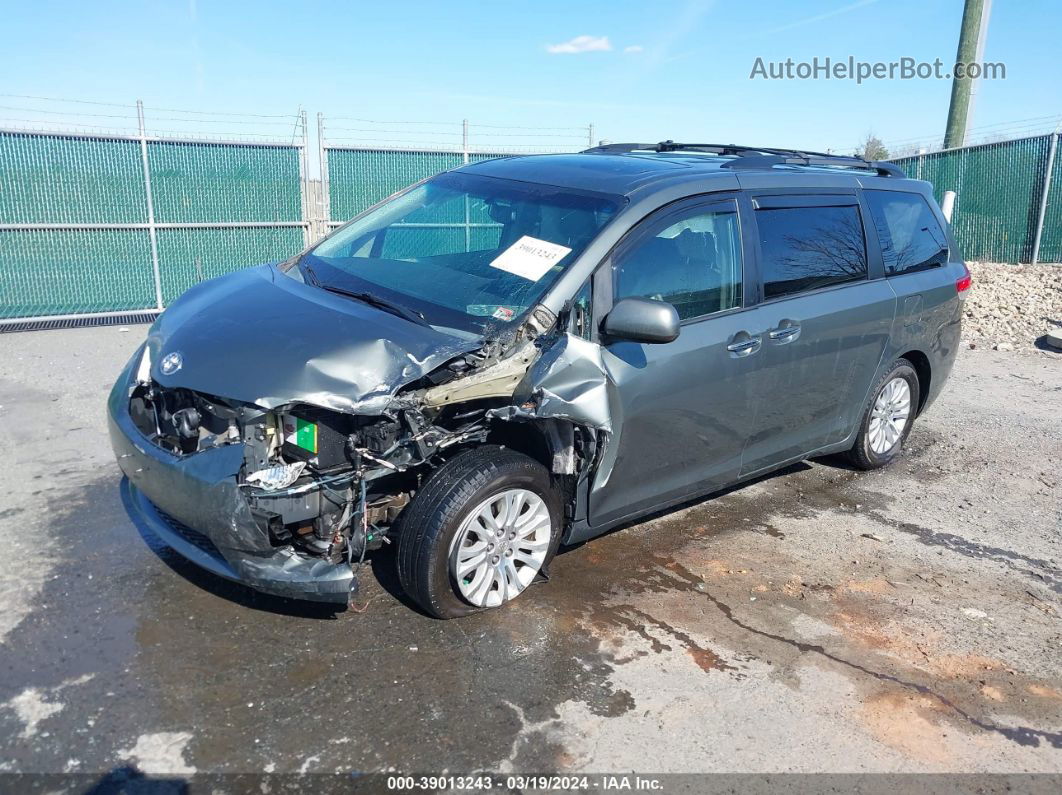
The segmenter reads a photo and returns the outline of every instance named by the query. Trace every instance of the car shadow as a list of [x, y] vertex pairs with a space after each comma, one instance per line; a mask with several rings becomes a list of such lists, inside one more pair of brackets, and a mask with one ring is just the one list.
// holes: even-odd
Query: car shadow
[[698, 496], [671, 506], [638, 516], [589, 539], [572, 544], [562, 546], [558, 554], [570, 552], [598, 539], [630, 528], [704, 503], [744, 489], [752, 485], [812, 469], [811, 464], [801, 461], [707, 494]]
[[[121, 499], [127, 515], [146, 544], [169, 569], [190, 583], [218, 597], [255, 610], [288, 616], [332, 621], [345, 611], [362, 612], [375, 596], [365, 599], [356, 592], [347, 606], [290, 599], [262, 593], [242, 584], [225, 579], [201, 568], [180, 556], [156, 536], [133, 508], [126, 490], [119, 487]], [[788, 466], [708, 494], [695, 497], [677, 504], [636, 517], [589, 539], [559, 547], [558, 555], [567, 554], [595, 540], [741, 490], [755, 484], [809, 470], [812, 466], [806, 462], [798, 462]], [[363, 583], [365, 577], [371, 575], [383, 592], [406, 607], [426, 617], [432, 617], [406, 594], [399, 581], [396, 559], [396, 544], [390, 543], [367, 553], [363, 562], [355, 565], [356, 577]], [[829, 466], [854, 471], [842, 456], [826, 456], [815, 461]]]
[[[149, 776], [133, 766], [123, 766], [115, 768], [103, 775], [86, 787], [82, 784], [80, 776], [59, 776], [57, 783], [67, 783], [76, 785], [71, 789], [79, 789], [87, 795], [185, 795], [191, 791], [187, 778]], [[61, 786], [57, 791], [64, 791]]]

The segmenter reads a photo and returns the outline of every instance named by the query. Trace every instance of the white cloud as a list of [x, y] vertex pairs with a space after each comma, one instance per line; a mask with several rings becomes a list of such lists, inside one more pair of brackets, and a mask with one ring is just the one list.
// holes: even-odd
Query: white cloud
[[631, 45], [624, 48], [624, 53], [639, 53], [644, 51], [644, 47], [641, 45]]
[[583, 35], [577, 36], [566, 42], [556, 44], [546, 45], [547, 52], [554, 54], [573, 54], [597, 51], [610, 51], [612, 47], [607, 36], [596, 36]]

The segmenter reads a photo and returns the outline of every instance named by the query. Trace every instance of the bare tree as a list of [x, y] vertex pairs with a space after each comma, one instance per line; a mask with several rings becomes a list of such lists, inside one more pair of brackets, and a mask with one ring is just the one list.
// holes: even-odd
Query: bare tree
[[854, 155], [870, 161], [883, 160], [888, 159], [889, 155], [888, 150], [880, 139], [872, 133], [868, 133], [865, 139], [857, 148], [854, 153]]
[[811, 278], [836, 275], [863, 276], [867, 271], [865, 238], [858, 214], [848, 208], [823, 208], [821, 212], [828, 220], [797, 235], [785, 235], [785, 240], [789, 248], [789, 253], [779, 259], [790, 272]]

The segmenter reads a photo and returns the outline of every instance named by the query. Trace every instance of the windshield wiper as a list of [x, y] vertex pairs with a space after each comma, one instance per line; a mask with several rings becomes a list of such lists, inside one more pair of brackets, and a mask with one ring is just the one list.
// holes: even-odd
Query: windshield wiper
[[321, 286], [321, 283], [312, 267], [304, 258], [298, 264], [304, 276], [308, 277], [308, 282], [314, 286]]
[[[421, 326], [430, 327], [424, 316], [420, 313], [367, 292], [353, 291], [337, 286], [322, 284], [317, 281], [317, 286], [327, 291], [357, 300], [396, 315]], [[315, 278], [311, 269], [311, 278]]]

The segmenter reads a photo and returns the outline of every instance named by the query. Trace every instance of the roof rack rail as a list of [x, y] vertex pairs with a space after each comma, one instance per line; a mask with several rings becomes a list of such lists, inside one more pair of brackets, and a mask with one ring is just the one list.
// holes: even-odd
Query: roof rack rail
[[761, 169], [781, 165], [838, 167], [872, 171], [881, 176], [905, 178], [905, 174], [901, 168], [887, 161], [869, 161], [859, 157], [838, 155], [820, 152], [730, 144], [684, 143], [669, 140], [657, 143], [625, 143], [605, 144], [587, 149], [582, 153], [594, 153], [611, 154], [643, 151], [658, 153], [688, 151], [736, 157], [723, 165], [722, 168], [739, 169]]
[[869, 161], [856, 157], [807, 155], [750, 155], [737, 158], [724, 163], [721, 167], [736, 170], [770, 168], [777, 165], [816, 166], [847, 168], [874, 171], [879, 176], [905, 178], [906, 174], [898, 165], [885, 161]]

